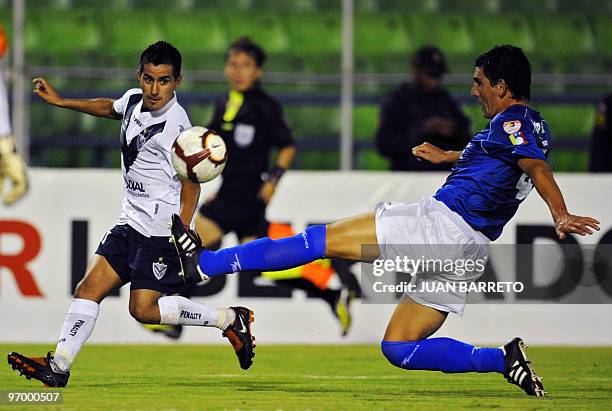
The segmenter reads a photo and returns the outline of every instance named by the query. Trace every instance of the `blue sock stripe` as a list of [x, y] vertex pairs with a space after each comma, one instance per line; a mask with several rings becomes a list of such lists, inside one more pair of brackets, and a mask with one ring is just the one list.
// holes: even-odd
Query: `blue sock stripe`
[[316, 225], [309, 227], [303, 232], [291, 237], [275, 240], [266, 237], [244, 244], [220, 250], [215, 252], [204, 250], [200, 256], [199, 263], [203, 272], [212, 277], [225, 274], [251, 270], [268, 271], [276, 271], [296, 267], [324, 257], [326, 248], [326, 225]]
[[318, 259], [324, 258], [326, 254], [326, 225], [313, 225], [306, 228], [304, 232], [312, 245], [313, 249], [312, 254], [315, 260]]
[[478, 372], [504, 372], [504, 358], [503, 351], [498, 348], [481, 348], [448, 338], [431, 338], [413, 342], [396, 342], [382, 341], [381, 348], [384, 355], [392, 364], [400, 368], [412, 370], [431, 370], [449, 373]]

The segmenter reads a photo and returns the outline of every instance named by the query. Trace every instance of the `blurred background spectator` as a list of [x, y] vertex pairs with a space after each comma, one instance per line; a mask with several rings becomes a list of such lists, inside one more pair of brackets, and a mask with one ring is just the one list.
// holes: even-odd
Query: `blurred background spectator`
[[412, 60], [412, 81], [404, 83], [384, 97], [380, 113], [380, 123], [376, 135], [376, 143], [379, 154], [390, 159], [391, 171], [412, 171], [450, 170], [452, 164], [441, 164], [437, 165], [427, 162], [423, 162], [411, 155], [412, 148], [426, 141], [444, 150], [460, 151], [466, 146], [470, 138], [469, 121], [449, 94], [441, 87], [443, 75], [448, 71], [443, 53], [435, 46], [425, 46], [417, 50]]
[[[230, 41], [247, 35], [268, 51], [266, 82], [268, 90], [284, 107], [298, 149], [293, 168], [337, 170], [340, 166], [341, 133], [341, 104], [342, 2], [323, 0], [235, 0], [229, 9], [225, 0], [177, 0], [167, 13], [167, 2], [160, 0], [40, 0], [24, 2], [25, 76], [38, 72], [67, 92], [67, 96], [98, 95], [100, 90], [116, 90], [117, 94], [136, 83], [130, 55], [162, 37], [177, 45], [185, 57], [184, 81], [181, 87], [181, 101], [190, 113], [194, 124], [204, 124], [211, 117], [214, 100], [225, 91], [222, 60]], [[381, 97], [406, 79], [412, 56], [422, 46], [433, 43], [444, 53], [449, 71], [442, 86], [452, 95], [471, 122], [471, 134], [486, 125], [478, 105], [469, 95], [474, 56], [496, 44], [511, 43], [524, 48], [534, 67], [532, 104], [550, 124], [554, 137], [550, 160], [555, 171], [588, 171], [589, 138], [594, 124], [594, 108], [612, 84], [612, 0], [550, 0], [538, 3], [527, 0], [354, 0], [353, 33], [353, 102], [352, 127], [352, 169], [386, 170], [390, 164], [376, 152], [375, 141]], [[49, 167], [118, 167], [120, 154], [115, 145], [116, 129], [110, 121], [52, 109], [32, 100], [24, 110], [30, 116], [24, 130], [28, 135], [30, 165]], [[12, 0], [0, 0], [0, 19], [11, 36], [13, 12], [19, 9]]]
[[612, 163], [611, 159], [612, 153], [612, 94], [610, 94], [598, 105], [595, 125], [592, 133], [590, 145], [589, 166], [589, 171], [594, 172], [612, 172]]

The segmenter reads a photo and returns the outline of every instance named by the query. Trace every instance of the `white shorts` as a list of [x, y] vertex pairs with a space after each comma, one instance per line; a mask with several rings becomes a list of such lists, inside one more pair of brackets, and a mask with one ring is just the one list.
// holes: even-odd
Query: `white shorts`
[[443, 311], [462, 315], [467, 298], [467, 291], [460, 290], [460, 283], [472, 282], [484, 274], [484, 266], [488, 257], [490, 240], [480, 232], [473, 229], [456, 213], [452, 211], [443, 203], [429, 196], [416, 203], [395, 203], [391, 202], [379, 203], [376, 208], [376, 232], [379, 248], [381, 252], [380, 259], [389, 260], [408, 258], [415, 260], [422, 260], [421, 266], [413, 271], [412, 286], [405, 294], [417, 303]]

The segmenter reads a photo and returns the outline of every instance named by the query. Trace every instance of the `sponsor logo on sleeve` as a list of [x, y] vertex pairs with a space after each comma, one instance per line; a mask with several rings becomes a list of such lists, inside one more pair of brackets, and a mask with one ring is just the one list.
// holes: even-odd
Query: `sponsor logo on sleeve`
[[509, 134], [509, 138], [513, 145], [524, 145], [528, 144], [528, 141], [525, 135], [522, 131], [518, 131], [512, 134]]
[[503, 130], [507, 133], [509, 134], [513, 134], [517, 132], [521, 129], [521, 121], [517, 120], [510, 120], [512, 121], [508, 121], [504, 122], [503, 126]]

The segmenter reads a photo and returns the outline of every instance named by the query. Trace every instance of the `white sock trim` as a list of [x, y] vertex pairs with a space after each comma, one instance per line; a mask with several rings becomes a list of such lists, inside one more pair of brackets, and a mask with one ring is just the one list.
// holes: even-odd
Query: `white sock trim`
[[68, 314], [82, 314], [91, 317], [97, 318], [99, 313], [100, 305], [97, 303], [91, 300], [75, 298], [72, 303], [68, 311]]

